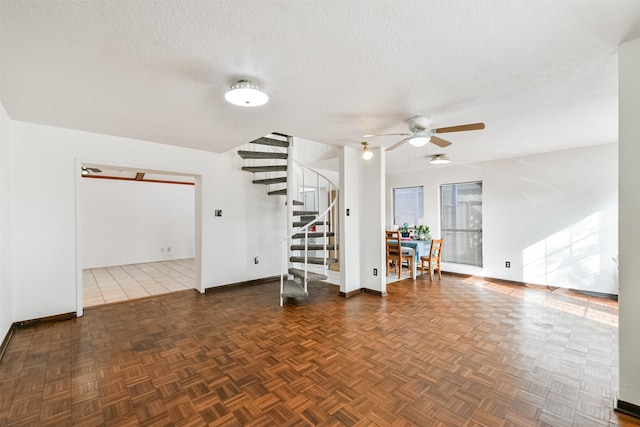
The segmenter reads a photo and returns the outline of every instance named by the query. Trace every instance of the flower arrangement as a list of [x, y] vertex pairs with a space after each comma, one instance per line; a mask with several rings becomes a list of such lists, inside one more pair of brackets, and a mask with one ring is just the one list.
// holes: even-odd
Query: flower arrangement
[[428, 240], [430, 237], [430, 231], [429, 226], [421, 225], [419, 225], [416, 230], [417, 238], [419, 240]]

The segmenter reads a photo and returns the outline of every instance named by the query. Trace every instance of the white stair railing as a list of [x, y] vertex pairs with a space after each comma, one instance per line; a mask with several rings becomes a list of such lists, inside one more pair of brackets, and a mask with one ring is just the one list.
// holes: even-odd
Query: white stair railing
[[[287, 183], [288, 195], [287, 199], [288, 203], [287, 212], [289, 224], [296, 208], [293, 204], [293, 200], [309, 190], [315, 191], [316, 198], [314, 211], [318, 211], [316, 218], [299, 227], [293, 227], [293, 231], [288, 230], [289, 234], [281, 240], [282, 266], [280, 285], [280, 305], [283, 306], [283, 296], [285, 289], [285, 281], [289, 280], [288, 262], [294, 251], [290, 249], [294, 242], [294, 235], [304, 234], [303, 245], [304, 260], [302, 264], [304, 275], [302, 282], [304, 294], [308, 296], [309, 260], [309, 235], [311, 227], [322, 225], [322, 257], [323, 273], [326, 277], [328, 266], [329, 251], [333, 250], [337, 254], [337, 228], [332, 220], [333, 209], [336, 205], [337, 197], [330, 201], [331, 193], [338, 188], [329, 178], [294, 159], [290, 159], [289, 164], [291, 166], [287, 172], [288, 177], [297, 176], [301, 178], [297, 180], [288, 179]], [[326, 191], [328, 206], [321, 212], [321, 191]], [[329, 244], [329, 226], [333, 227], [333, 245]], [[308, 182], [307, 175], [310, 175], [313, 187]], [[306, 210], [308, 206], [304, 205], [297, 209]]]

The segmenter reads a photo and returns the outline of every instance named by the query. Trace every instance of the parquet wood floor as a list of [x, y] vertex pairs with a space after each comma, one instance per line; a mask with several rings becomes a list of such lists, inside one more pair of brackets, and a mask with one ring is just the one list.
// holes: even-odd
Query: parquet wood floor
[[566, 295], [445, 275], [442, 280], [404, 280], [390, 285], [385, 299], [363, 293], [344, 301], [335, 286], [317, 283], [310, 287], [311, 298], [278, 307], [278, 283], [222, 289], [201, 295], [191, 290], [87, 309], [83, 318], [17, 330], [0, 365], [0, 426], [87, 426], [303, 426], [307, 425], [454, 426], [591, 426], [640, 425], [640, 421], [612, 412], [617, 388], [617, 304], [611, 301]]

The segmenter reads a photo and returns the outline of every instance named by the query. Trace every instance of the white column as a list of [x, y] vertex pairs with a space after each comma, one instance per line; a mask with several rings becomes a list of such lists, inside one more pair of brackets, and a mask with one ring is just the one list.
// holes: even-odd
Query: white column
[[620, 45], [619, 50], [619, 340], [620, 362], [619, 379], [620, 387], [617, 406], [620, 410], [628, 412], [640, 418], [640, 263], [638, 259], [640, 252], [640, 192], [638, 188], [640, 181], [640, 115], [640, 38]]
[[[362, 185], [360, 193], [361, 200], [360, 231], [361, 263], [360, 267], [361, 287], [373, 291], [376, 295], [386, 296], [386, 283], [385, 268], [386, 252], [383, 236], [385, 229], [385, 161], [384, 152], [380, 147], [370, 148], [374, 155], [372, 159], [367, 160], [359, 159], [362, 165]], [[375, 268], [377, 275], [373, 275]]]
[[340, 291], [342, 296], [349, 296], [353, 292], [361, 288], [360, 279], [360, 217], [361, 213], [360, 202], [360, 193], [362, 185], [361, 176], [361, 165], [362, 159], [360, 150], [344, 146], [340, 151], [340, 173], [339, 204], [340, 228], [339, 243], [340, 265]]

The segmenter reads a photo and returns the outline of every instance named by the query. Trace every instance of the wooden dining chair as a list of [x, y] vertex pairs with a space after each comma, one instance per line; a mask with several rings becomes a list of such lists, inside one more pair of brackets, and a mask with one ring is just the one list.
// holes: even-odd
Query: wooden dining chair
[[433, 239], [431, 243], [430, 251], [427, 256], [420, 256], [421, 268], [421, 274], [424, 274], [425, 268], [427, 268], [430, 276], [430, 280], [433, 280], [433, 274], [436, 269], [438, 272], [438, 278], [441, 279], [441, 253], [442, 249], [443, 241], [442, 239]]
[[415, 256], [412, 248], [402, 247], [400, 236], [398, 231], [386, 231], [386, 275], [388, 276], [392, 267], [398, 270], [398, 278], [401, 278], [403, 261], [407, 261], [410, 275], [413, 274]]

